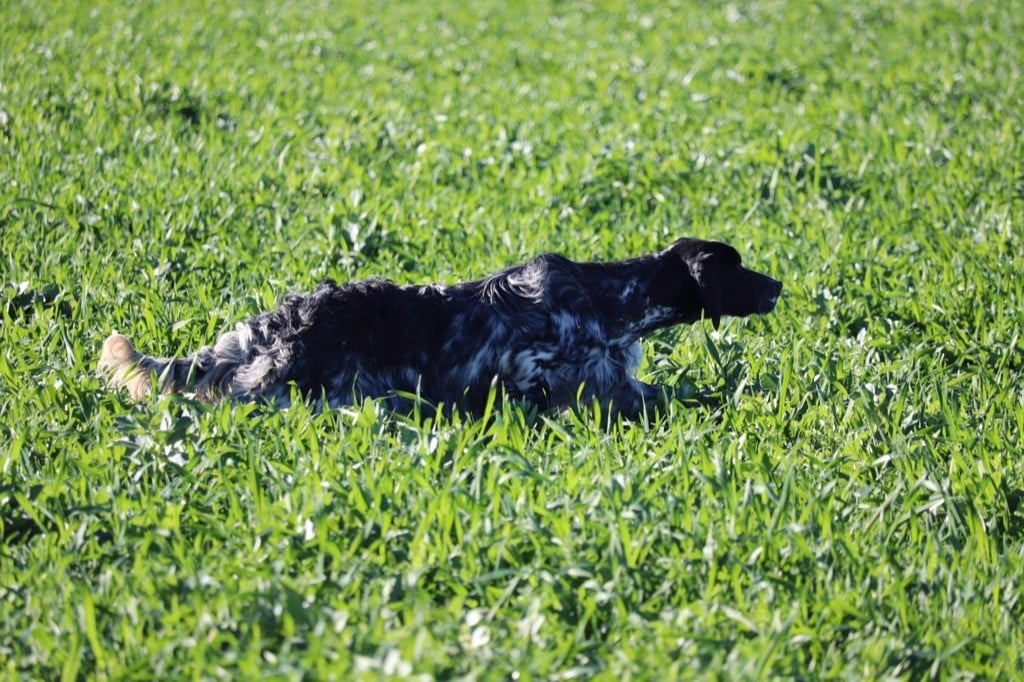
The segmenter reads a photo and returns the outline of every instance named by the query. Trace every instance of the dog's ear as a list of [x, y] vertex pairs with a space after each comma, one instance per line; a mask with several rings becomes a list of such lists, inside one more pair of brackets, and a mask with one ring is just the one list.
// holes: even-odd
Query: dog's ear
[[698, 285], [698, 296], [706, 318], [710, 319], [715, 330], [719, 329], [722, 314], [722, 295], [720, 274], [715, 254], [706, 252], [695, 254], [685, 260], [691, 276]]

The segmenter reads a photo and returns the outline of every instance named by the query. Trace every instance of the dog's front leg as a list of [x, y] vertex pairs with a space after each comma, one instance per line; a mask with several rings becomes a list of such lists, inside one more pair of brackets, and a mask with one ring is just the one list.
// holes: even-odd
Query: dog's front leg
[[662, 399], [663, 389], [657, 386], [649, 384], [630, 378], [619, 386], [613, 393], [605, 407], [613, 413], [628, 418], [635, 418], [644, 413], [652, 414]]

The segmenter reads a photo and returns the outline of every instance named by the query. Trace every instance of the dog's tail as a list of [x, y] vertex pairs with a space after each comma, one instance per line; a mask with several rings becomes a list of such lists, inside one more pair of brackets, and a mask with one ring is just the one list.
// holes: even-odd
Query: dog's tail
[[206, 383], [199, 381], [201, 359], [198, 355], [179, 359], [157, 358], [140, 354], [124, 335], [113, 333], [105, 340], [98, 365], [100, 372], [106, 375], [110, 386], [125, 388], [133, 399], [141, 401], [155, 389], [161, 393], [174, 393], [183, 391], [191, 384]]

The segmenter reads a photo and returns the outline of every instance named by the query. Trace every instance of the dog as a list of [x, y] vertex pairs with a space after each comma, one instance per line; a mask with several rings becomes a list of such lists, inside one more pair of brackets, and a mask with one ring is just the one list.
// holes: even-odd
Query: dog
[[309, 295], [287, 295], [277, 309], [242, 322], [210, 346], [182, 359], [157, 358], [139, 354], [125, 336], [115, 333], [105, 340], [99, 365], [113, 386], [125, 387], [133, 399], [142, 399], [154, 389], [164, 393], [190, 391], [207, 402], [223, 397], [288, 406], [295, 386], [304, 397], [332, 408], [380, 397], [392, 410], [410, 409], [416, 399], [444, 409], [483, 414], [493, 386], [509, 398], [528, 401], [545, 410], [596, 400], [610, 411], [632, 418], [657, 402], [660, 390], [633, 377], [642, 357], [638, 339], [660, 328], [709, 319], [717, 330], [722, 317], [767, 314], [775, 308], [783, 286], [778, 280], [743, 267], [737, 250], [721, 242], [681, 238], [659, 253], [613, 262], [578, 262], [550, 253], [483, 279], [449, 285], [402, 286], [379, 278], [342, 284], [326, 279]]

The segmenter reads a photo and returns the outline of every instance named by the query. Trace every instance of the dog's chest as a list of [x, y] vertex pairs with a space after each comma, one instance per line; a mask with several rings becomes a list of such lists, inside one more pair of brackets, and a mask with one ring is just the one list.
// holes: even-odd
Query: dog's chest
[[565, 399], [578, 390], [581, 384], [589, 384], [592, 390], [602, 391], [619, 383], [626, 372], [634, 370], [639, 364], [641, 351], [638, 343], [625, 344], [610, 340], [598, 320], [562, 312], [552, 315], [551, 324], [541, 333], [536, 335], [524, 334], [500, 355], [498, 374], [508, 388], [523, 395], [531, 395], [541, 391], [557, 399]]

